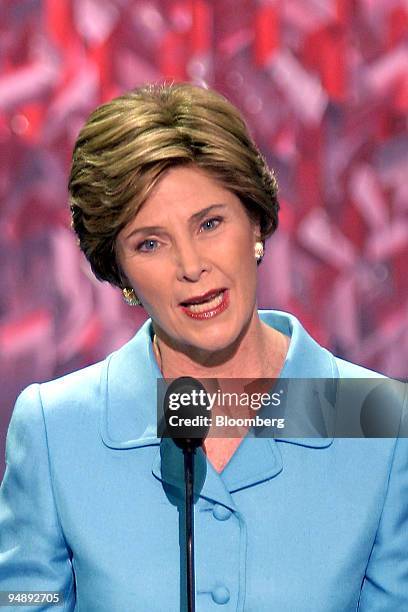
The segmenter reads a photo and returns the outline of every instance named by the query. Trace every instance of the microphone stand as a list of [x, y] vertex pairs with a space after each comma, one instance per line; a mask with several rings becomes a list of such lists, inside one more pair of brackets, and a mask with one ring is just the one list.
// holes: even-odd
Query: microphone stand
[[[183, 451], [184, 459], [185, 494], [185, 528], [187, 595], [188, 612], [195, 612], [195, 578], [194, 555], [194, 460], [196, 449], [202, 445], [209, 431], [208, 418], [208, 398], [206, 402], [206, 390], [200, 382], [191, 377], [181, 377], [172, 381], [166, 391], [164, 401], [164, 412], [166, 423], [166, 435], [171, 438], [178, 448]], [[187, 426], [180, 432], [175, 425], [170, 425], [169, 411], [174, 409], [170, 404], [170, 400], [173, 394], [193, 397], [193, 392], [200, 394], [200, 401], [198, 405], [191, 399], [190, 404], [182, 402], [180, 415], [190, 416], [194, 413], [199, 416], [205, 417], [204, 424], [197, 427]]]
[[183, 450], [184, 458], [185, 488], [185, 514], [186, 558], [187, 580], [187, 596], [188, 612], [195, 612], [195, 578], [194, 555], [194, 462], [195, 450], [194, 446], [189, 445]]

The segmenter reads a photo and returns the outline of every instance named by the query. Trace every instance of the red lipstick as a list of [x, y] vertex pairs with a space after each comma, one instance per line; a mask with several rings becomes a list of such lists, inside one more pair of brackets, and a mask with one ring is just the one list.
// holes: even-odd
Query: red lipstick
[[[182, 311], [191, 318], [198, 320], [203, 320], [213, 318], [225, 310], [229, 305], [229, 293], [227, 289], [222, 289], [218, 290], [212, 290], [202, 295], [191, 298], [180, 304]], [[204, 301], [213, 296], [215, 296], [207, 302]]]

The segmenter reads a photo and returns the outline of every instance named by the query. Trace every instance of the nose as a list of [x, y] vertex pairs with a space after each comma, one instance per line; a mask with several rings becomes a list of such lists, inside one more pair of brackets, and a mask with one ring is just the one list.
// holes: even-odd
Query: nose
[[197, 282], [201, 277], [202, 274], [209, 271], [210, 266], [204, 252], [198, 248], [198, 246], [193, 240], [184, 238], [175, 248], [175, 257], [177, 269], [177, 279], [181, 281]]

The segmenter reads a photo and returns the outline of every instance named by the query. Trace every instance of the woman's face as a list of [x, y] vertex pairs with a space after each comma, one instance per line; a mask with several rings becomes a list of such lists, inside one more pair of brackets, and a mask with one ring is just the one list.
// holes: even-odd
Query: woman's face
[[176, 348], [183, 350], [192, 348], [211, 352], [227, 348], [235, 341], [254, 315], [256, 307], [256, 261], [253, 248], [259, 235], [259, 227], [250, 220], [239, 198], [199, 168], [192, 166], [182, 166], [171, 169], [165, 173], [135, 217], [119, 234], [117, 240], [117, 251], [121, 267], [149, 315]]

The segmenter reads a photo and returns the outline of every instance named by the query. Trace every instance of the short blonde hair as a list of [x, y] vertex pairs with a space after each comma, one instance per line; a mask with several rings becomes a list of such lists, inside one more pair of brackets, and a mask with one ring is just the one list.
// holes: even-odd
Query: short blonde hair
[[125, 94], [99, 107], [92, 113], [81, 131], [75, 144], [69, 182], [69, 189], [73, 228], [77, 234], [79, 245], [87, 258], [96, 277], [119, 287], [125, 284], [115, 253], [115, 240], [122, 228], [132, 220], [166, 169], [183, 164], [194, 164], [222, 183], [223, 186], [238, 196], [245, 207], [250, 218], [259, 222], [263, 240], [274, 232], [278, 224], [277, 181], [250, 136], [244, 121], [236, 108], [217, 92], [187, 83], [167, 85], [148, 85]]

